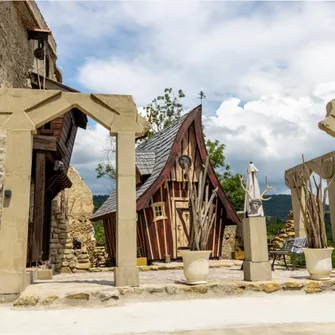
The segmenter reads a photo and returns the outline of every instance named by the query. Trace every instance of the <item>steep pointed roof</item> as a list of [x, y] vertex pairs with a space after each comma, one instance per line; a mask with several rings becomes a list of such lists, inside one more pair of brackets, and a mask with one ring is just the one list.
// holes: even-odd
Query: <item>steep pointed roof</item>
[[[205, 162], [207, 156], [207, 152], [202, 132], [201, 105], [183, 116], [177, 121], [162, 131], [156, 134], [139, 145], [136, 150], [136, 154], [143, 155], [143, 153], [149, 153], [155, 156], [154, 166], [149, 178], [136, 190], [137, 210], [148, 207], [151, 197], [159, 188], [163, 184], [173, 165], [179, 150], [180, 144], [185, 134], [190, 126], [194, 122], [197, 143], [202, 161]], [[234, 225], [241, 222], [231, 205], [219, 182], [211, 165], [209, 165], [208, 176], [214, 187], [218, 187], [218, 195], [220, 199], [225, 207], [227, 213], [227, 217]], [[116, 210], [116, 190], [114, 190], [110, 196], [105, 202], [93, 215], [91, 219], [95, 221], [108, 215]], [[136, 158], [137, 162], [140, 159]]]

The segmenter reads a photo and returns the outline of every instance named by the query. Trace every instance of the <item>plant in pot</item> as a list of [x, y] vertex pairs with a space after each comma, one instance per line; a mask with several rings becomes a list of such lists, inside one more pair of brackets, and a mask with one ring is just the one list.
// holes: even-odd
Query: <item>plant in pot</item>
[[[322, 183], [322, 179], [320, 176], [318, 183], [314, 175], [313, 177], [304, 160], [304, 156], [302, 156], [303, 164], [303, 172], [297, 177], [301, 180], [298, 182], [297, 178], [294, 178], [295, 188], [302, 187], [302, 192], [297, 192], [306, 232], [307, 242], [307, 248], [303, 248], [306, 261], [306, 268], [310, 275], [310, 278], [314, 280], [329, 280], [332, 269], [332, 261], [331, 257], [334, 248], [327, 247], [327, 238], [324, 218], [325, 204], [328, 188], [326, 187], [323, 191]], [[321, 161], [321, 172], [323, 169], [323, 158]]]
[[214, 189], [209, 198], [209, 185], [206, 181], [207, 177], [209, 161], [207, 156], [205, 166], [201, 169], [197, 184], [192, 181], [188, 167], [186, 167], [186, 175], [188, 175], [189, 203], [190, 236], [189, 245], [189, 250], [185, 250], [181, 251], [183, 262], [184, 273], [188, 284], [202, 284], [207, 282], [209, 271], [209, 257], [211, 253], [207, 246], [209, 235], [216, 217], [215, 208], [213, 203], [216, 196], [217, 189]]

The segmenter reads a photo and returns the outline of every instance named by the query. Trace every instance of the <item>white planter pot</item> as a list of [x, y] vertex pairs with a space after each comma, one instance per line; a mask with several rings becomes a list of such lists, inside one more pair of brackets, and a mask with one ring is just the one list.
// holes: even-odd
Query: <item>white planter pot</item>
[[331, 256], [334, 248], [321, 248], [317, 249], [311, 248], [302, 248], [305, 255], [306, 263], [306, 268], [310, 275], [310, 278], [314, 280], [330, 280], [330, 274], [332, 271], [332, 261]]
[[187, 284], [202, 284], [207, 283], [207, 280], [209, 272], [209, 257], [212, 251], [193, 251], [185, 250], [180, 252], [183, 258], [183, 264], [184, 274], [187, 280]]

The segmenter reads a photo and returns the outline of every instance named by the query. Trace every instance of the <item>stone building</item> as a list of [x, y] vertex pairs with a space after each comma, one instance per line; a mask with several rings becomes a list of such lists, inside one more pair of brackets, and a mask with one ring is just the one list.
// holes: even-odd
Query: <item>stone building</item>
[[72, 183], [72, 187], [64, 190], [60, 192], [53, 201], [53, 208], [51, 226], [50, 260], [57, 272], [66, 273], [76, 272], [86, 270], [92, 267], [105, 266], [107, 255], [103, 248], [96, 248], [92, 223], [89, 219], [93, 212], [93, 198], [91, 192], [78, 173], [71, 165], [68, 171], [68, 176]]
[[[51, 121], [39, 128], [34, 138], [29, 223], [29, 232], [27, 238], [27, 265], [31, 266], [42, 261], [51, 261], [58, 270], [69, 260], [76, 262], [73, 268], [88, 267], [94, 262], [94, 241], [92, 237], [93, 226], [88, 219], [93, 211], [93, 201], [91, 193], [78, 174], [69, 164], [78, 126], [85, 129], [87, 122], [86, 115], [74, 109], [60, 117]], [[57, 66], [56, 43], [48, 26], [34, 1], [0, 1], [0, 88], [54, 89], [69, 92], [78, 92], [62, 83], [62, 76]], [[0, 186], [4, 183], [5, 174], [6, 138], [6, 131], [0, 131]], [[2, 212], [3, 198], [3, 192], [0, 192], [0, 221]], [[77, 242], [77, 250], [73, 252], [74, 246], [73, 242]], [[54, 145], [54, 150], [49, 150]], [[56, 166], [60, 167], [57, 171]]]

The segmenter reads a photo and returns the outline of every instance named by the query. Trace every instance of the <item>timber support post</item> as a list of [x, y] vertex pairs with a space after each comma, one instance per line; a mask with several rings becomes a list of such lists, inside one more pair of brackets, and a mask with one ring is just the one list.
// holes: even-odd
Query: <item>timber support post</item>
[[35, 182], [34, 203], [34, 219], [32, 245], [32, 259], [35, 263], [42, 259], [42, 244], [43, 236], [44, 214], [45, 186], [45, 177], [46, 159], [44, 151], [37, 151], [36, 156]]

